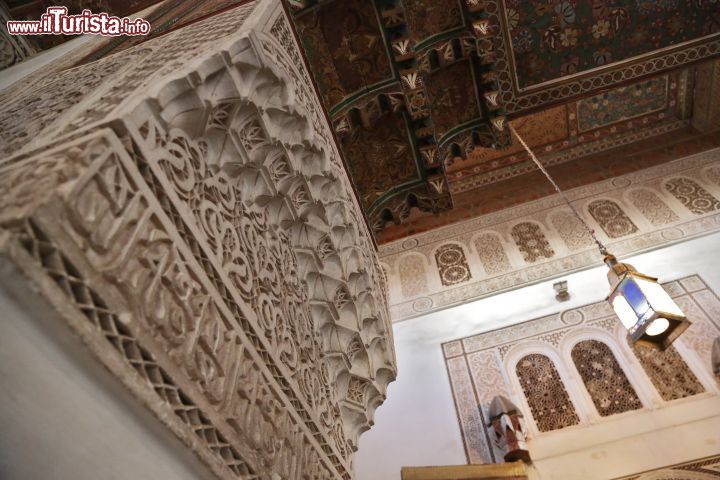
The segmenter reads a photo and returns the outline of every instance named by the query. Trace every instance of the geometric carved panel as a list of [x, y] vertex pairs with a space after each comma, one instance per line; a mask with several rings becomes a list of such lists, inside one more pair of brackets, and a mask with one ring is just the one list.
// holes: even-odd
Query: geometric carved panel
[[668, 401], [679, 399], [702, 393], [705, 389], [674, 347], [670, 347], [663, 351], [638, 344], [630, 347], [663, 400]]
[[696, 214], [702, 214], [714, 211], [720, 209], [720, 201], [691, 179], [685, 178], [675, 178], [668, 181], [665, 185], [669, 192], [674, 196], [687, 208], [692, 212]]
[[411, 298], [423, 293], [427, 290], [427, 284], [424, 258], [418, 255], [414, 254], [399, 259], [398, 271], [400, 279], [401, 289], [404, 297]]
[[632, 221], [615, 202], [608, 200], [596, 200], [588, 205], [589, 212], [603, 229], [609, 238], [619, 238], [639, 231], [636, 226]]
[[593, 244], [593, 240], [587, 230], [577, 217], [569, 211], [563, 210], [552, 216], [551, 219], [552, 224], [558, 232], [563, 241], [567, 246], [569, 250], [574, 251]]
[[512, 237], [527, 263], [532, 263], [541, 258], [550, 258], [554, 256], [555, 252], [549, 244], [544, 234], [538, 225], [530, 222], [524, 222], [516, 225], [512, 228], [511, 233]]
[[595, 340], [586, 340], [579, 343], [573, 347], [571, 354], [574, 363], [600, 415], [606, 416], [642, 408], [642, 404], [612, 352], [606, 344]]
[[531, 354], [521, 358], [516, 367], [516, 372], [539, 431], [544, 432], [555, 430], [578, 424], [579, 419], [556, 369], [551, 359], [544, 355], [538, 354]]
[[647, 219], [654, 226], [664, 225], [679, 220], [678, 216], [651, 190], [634, 190], [630, 195], [633, 204]]
[[485, 272], [489, 275], [497, 274], [510, 269], [510, 263], [502, 244], [497, 235], [487, 233], [479, 236], [475, 241], [475, 246]]
[[443, 286], [449, 286], [469, 280], [471, 276], [464, 252], [460, 246], [453, 244], [447, 244], [442, 246], [436, 251], [435, 256], [441, 281]]

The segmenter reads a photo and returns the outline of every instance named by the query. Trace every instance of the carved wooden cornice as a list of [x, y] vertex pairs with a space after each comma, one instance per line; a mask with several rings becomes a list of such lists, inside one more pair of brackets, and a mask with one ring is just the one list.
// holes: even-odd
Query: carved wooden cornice
[[[413, 155], [417, 175], [410, 180], [407, 175], [378, 194], [372, 191], [364, 212], [377, 234], [389, 223], [402, 223], [413, 207], [428, 212], [437, 212], [453, 208], [452, 201], [445, 176], [445, 162], [457, 155], [466, 156], [458, 145], [467, 140], [490, 147], [507, 145], [509, 139], [504, 124], [503, 110], [497, 95], [490, 57], [482, 49], [482, 31], [474, 24], [482, 18], [482, 13], [465, 7], [460, 1], [456, 7], [457, 22], [447, 30], [429, 36], [415, 31], [409, 23], [407, 8], [415, 7], [396, 0], [378, 0], [364, 5], [365, 10], [372, 13], [366, 20], [377, 29], [376, 35], [384, 45], [382, 56], [392, 67], [386, 78], [339, 98], [336, 91], [326, 99], [326, 109], [331, 115], [337, 132], [343, 143], [361, 124], [371, 134], [383, 111], [391, 111], [402, 117], [405, 131], [399, 131]], [[329, 80], [324, 77], [335, 75], [328, 51], [332, 44], [315, 45], [327, 41], [316, 30], [324, 25], [318, 19], [324, 8], [334, 8], [337, 2], [289, 1], [289, 7], [293, 12], [300, 35], [321, 84], [329, 83], [328, 89], [342, 89], [339, 80]], [[462, 100], [476, 106], [476, 115], [452, 126], [451, 132], [438, 131], [438, 115], [435, 110], [440, 100], [433, 99], [428, 86], [433, 76], [444, 75], [457, 63], [471, 80], [464, 88], [470, 90], [470, 97]], [[350, 167], [362, 168], [363, 159], [354, 158], [351, 151], [344, 147], [344, 156]], [[349, 31], [342, 41], [354, 46], [353, 33]], [[371, 187], [358, 185], [361, 197]]]

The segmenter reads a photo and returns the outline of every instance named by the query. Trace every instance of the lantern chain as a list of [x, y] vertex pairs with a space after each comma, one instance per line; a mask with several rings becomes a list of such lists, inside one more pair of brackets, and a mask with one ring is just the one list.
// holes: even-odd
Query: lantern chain
[[509, 128], [527, 152], [532, 160], [552, 185], [557, 193], [562, 198], [590, 235], [594, 241], [600, 252], [605, 257], [610, 255], [606, 247], [597, 237], [593, 228], [592, 229], [550, 175], [530, 148], [520, 136], [512, 124], [508, 123]]

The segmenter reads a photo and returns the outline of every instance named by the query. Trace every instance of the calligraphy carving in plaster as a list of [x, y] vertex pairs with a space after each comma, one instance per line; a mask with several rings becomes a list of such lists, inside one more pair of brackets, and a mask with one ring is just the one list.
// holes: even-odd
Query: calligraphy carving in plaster
[[[351, 478], [350, 461], [359, 434], [371, 426], [373, 412], [384, 399], [385, 388], [395, 377], [394, 355], [389, 341], [386, 286], [336, 151], [327, 141], [329, 127], [313, 113], [314, 90], [302, 75], [277, 76], [275, 58], [265, 59], [263, 51], [285, 55], [271, 42], [237, 29], [251, 11], [254, 5], [241, 7], [243, 15], [220, 15], [203, 22], [202, 30], [218, 23], [223, 35], [236, 35], [221, 44], [198, 37], [198, 25], [143, 44], [150, 51], [171, 37], [187, 49], [170, 49], [150, 63], [116, 73], [106, 90], [125, 84], [125, 95], [102, 97], [92, 119], [107, 120], [76, 141], [59, 140], [57, 150], [7, 161], [0, 170], [0, 191], [10, 207], [0, 214], [0, 228], [10, 230], [10, 242], [20, 242], [37, 262], [18, 262], [13, 249], [1, 251], [23, 268], [53, 278], [71, 303], [91, 320], [85, 328], [98, 338], [92, 349], [118, 376], [138, 370], [150, 383], [125, 382], [223, 478], [268, 478], [272, 473], [287, 478]], [[75, 113], [93, 110], [92, 96], [75, 98]], [[34, 140], [38, 146], [53, 141], [54, 130]], [[253, 26], [259, 30], [276, 27], [280, 17], [271, 17], [269, 24]], [[81, 77], [98, 66], [89, 64], [72, 73]], [[262, 7], [282, 13], [273, 2], [264, 2]], [[113, 347], [125, 363], [110, 360]], [[135, 103], [113, 111], [128, 97]], [[73, 90], [59, 90], [60, 103], [70, 101], [62, 96]], [[225, 23], [231, 16], [235, 26], [226, 32]], [[154, 89], [133, 90], [151, 82]], [[135, 46], [127, 55], [144, 53]], [[182, 54], [193, 60], [176, 63]], [[33, 133], [47, 131], [44, 122]], [[5, 144], [13, 152], [18, 144]]]

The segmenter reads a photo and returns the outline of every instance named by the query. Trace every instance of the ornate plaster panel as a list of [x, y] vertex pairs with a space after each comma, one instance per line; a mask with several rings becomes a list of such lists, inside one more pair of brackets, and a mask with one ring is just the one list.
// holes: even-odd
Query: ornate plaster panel
[[[380, 246], [379, 252], [383, 262], [389, 266], [391, 316], [397, 321], [440, 309], [600, 263], [601, 259], [579, 223], [557, 196], [551, 196]], [[708, 179], [708, 174], [720, 164], [720, 147], [643, 170], [568, 191], [568, 196], [613, 252], [623, 255], [654, 248], [720, 229], [720, 216], [715, 206], [720, 196], [720, 186]], [[458, 242], [468, 254], [467, 261], [474, 278], [460, 285], [444, 286], [433, 282], [434, 269], [439, 268], [429, 253], [448, 241]], [[422, 255], [432, 267], [427, 274], [428, 291], [412, 297], [403, 296], [397, 270], [398, 261], [407, 254]], [[508, 259], [507, 266], [488, 266], [490, 255], [501, 259], [500, 251]], [[520, 232], [518, 226], [529, 223], [537, 235], [529, 235], [526, 228]], [[652, 194], [652, 201], [647, 204], [648, 194]], [[490, 238], [489, 234], [495, 241], [477, 241]]]
[[720, 478], [720, 456], [714, 456], [666, 467], [642, 473], [614, 479], [615, 480], [712, 480]]
[[711, 2], [668, 1], [663, 2], [624, 0], [609, 2], [578, 2], [564, 1], [546, 5], [512, 0], [503, 0], [504, 25], [507, 30], [511, 53], [517, 76], [517, 89], [522, 90], [641, 55], [705, 37], [720, 32], [720, 27], [714, 19], [716, 6]]
[[[720, 332], [720, 321], [713, 313], [720, 307], [720, 298], [696, 275], [663, 284], [665, 288], [685, 310], [693, 324], [675, 343], [675, 348], [666, 352], [642, 351], [642, 363], [628, 344], [625, 331], [607, 302], [595, 303], [499, 329], [448, 342], [442, 345], [469, 463], [493, 463], [498, 456], [491, 443], [492, 432], [487, 419], [489, 404], [494, 395], [505, 395], [518, 405], [530, 425], [531, 435], [536, 438], [567, 428], [588, 428], [616, 414], [632, 410], [631, 415], [639, 415], [650, 407], [663, 409], [679, 399], [720, 394], [711, 372], [709, 346], [698, 338], [716, 338]], [[675, 377], [671, 386], [657, 382], [665, 367], [659, 366], [673, 357]]]
[[375, 409], [384, 401], [387, 384], [395, 378], [395, 361], [386, 302], [387, 292], [371, 239], [316, 94], [281, 5], [269, 0], [248, 4], [90, 64], [46, 76], [20, 90], [0, 116], [4, 134], [0, 164], [0, 262], [27, 278], [29, 288], [36, 290], [110, 371], [221, 478], [350, 479], [358, 436], [372, 425]]

